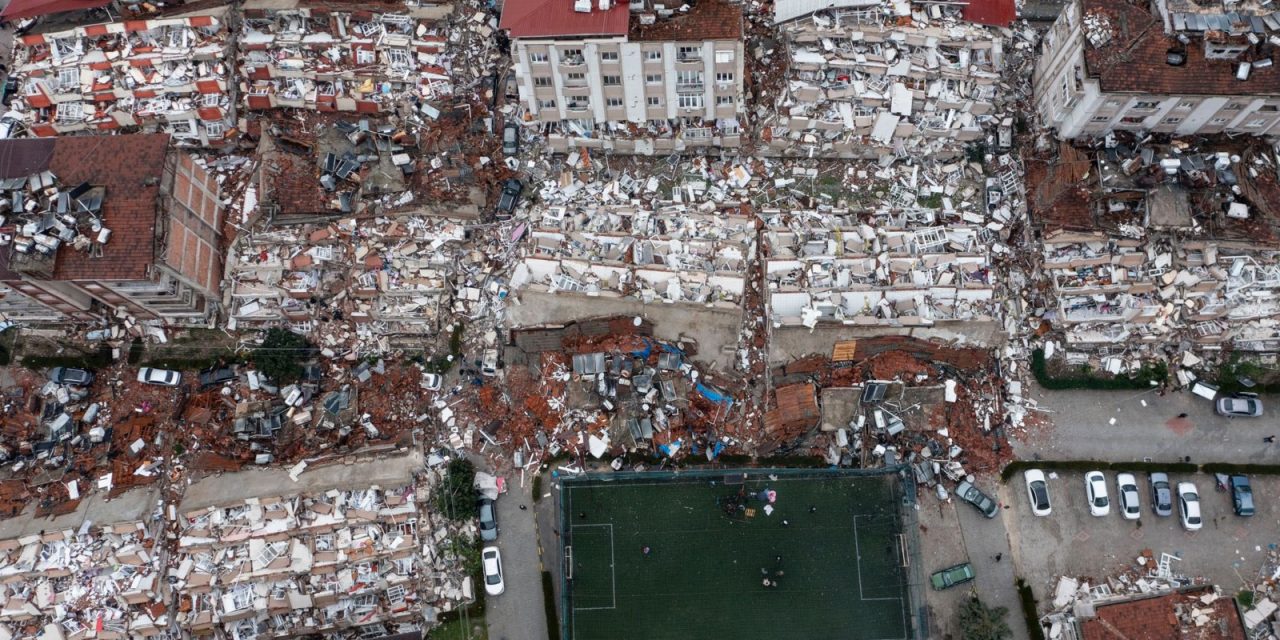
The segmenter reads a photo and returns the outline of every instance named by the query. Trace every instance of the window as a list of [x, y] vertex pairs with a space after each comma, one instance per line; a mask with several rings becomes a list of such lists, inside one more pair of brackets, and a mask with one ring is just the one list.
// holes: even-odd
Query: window
[[662, 51], [657, 49], [646, 50], [646, 55], [645, 59], [648, 61], [662, 61]]
[[607, 98], [606, 102], [608, 107], [622, 107], [622, 98]]
[[571, 85], [584, 85], [586, 81], [584, 73], [568, 73], [566, 76], [566, 84]]
[[539, 87], [547, 87], [552, 86], [552, 78], [545, 76], [534, 77], [534, 86]]
[[1242, 110], [1245, 104], [1237, 102], [1232, 102], [1227, 104], [1223, 108], [1223, 110], [1234, 111]]
[[700, 86], [703, 82], [703, 73], [700, 71], [677, 71], [677, 86]]
[[730, 50], [728, 51], [723, 51], [717, 50], [715, 53], [715, 63], [728, 63], [733, 62], [735, 56], [735, 52]]
[[78, 68], [73, 67], [71, 68], [63, 68], [58, 71], [58, 87], [63, 90], [79, 89], [80, 77]]
[[1105, 106], [1113, 108], [1121, 106], [1121, 101], [1118, 99], [1109, 99], [1105, 101]]
[[695, 61], [701, 59], [701, 48], [694, 46], [682, 46], [678, 48], [677, 60], [682, 62]]
[[619, 52], [601, 52], [600, 57], [602, 61], [609, 62], [617, 62], [619, 59]]
[[1163, 118], [1162, 123], [1165, 124], [1177, 124], [1181, 122], [1183, 118], [1175, 117]]
[[1219, 125], [1226, 124], [1229, 120], [1228, 118], [1224, 118], [1218, 117], [1220, 118], [1213, 118], [1210, 122], [1211, 125]]
[[409, 68], [412, 64], [412, 58], [406, 49], [388, 49], [386, 51], [388, 64], [391, 68], [403, 70]]
[[367, 49], [357, 49], [355, 53], [356, 64], [361, 65], [366, 65], [373, 64], [376, 60], [375, 52]]
[[716, 75], [716, 82], [721, 84], [730, 83], [734, 82], [734, 74], [730, 72], [717, 72]]
[[1158, 107], [1158, 102], [1150, 101], [1139, 101], [1134, 104], [1134, 109], [1154, 109]]
[[548, 61], [548, 54], [544, 52], [535, 53], [530, 51], [529, 56], [530, 62], [537, 63], [544, 63]]
[[1096, 116], [1091, 119], [1092, 122], [1096, 122], [1100, 123], [1109, 121], [1111, 119], [1110, 116]]
[[661, 74], [646, 74], [645, 78], [646, 84], [662, 84], [662, 78]]
[[1183, 110], [1192, 109], [1195, 105], [1195, 103], [1191, 101], [1181, 101], [1176, 105], [1176, 109]]
[[1264, 105], [1259, 107], [1257, 111], [1260, 112], [1273, 113], [1277, 112], [1280, 108], [1276, 105]]
[[608, 86], [616, 86], [621, 84], [620, 76], [616, 75], [605, 75], [602, 77], [603, 85]]
[[1267, 120], [1263, 119], [1253, 119], [1248, 121], [1245, 125], [1246, 128], [1260, 128], [1266, 125]]
[[566, 49], [561, 52], [561, 61], [572, 64], [581, 64], [583, 61], [581, 49], [575, 49]]
[[78, 102], [70, 102], [57, 105], [55, 120], [62, 123], [84, 120], [84, 111], [83, 104]]
[[1127, 116], [1120, 119], [1120, 124], [1142, 124], [1146, 118], [1141, 116]]
[[556, 109], [556, 102], [553, 100], [538, 100], [538, 106], [540, 110], [551, 110]]
[[716, 106], [733, 105], [734, 103], [734, 96], [728, 95], [720, 95], [716, 97]]
[[[196, 121], [187, 119], [189, 120], [178, 120], [170, 122], [170, 133], [176, 138], [193, 138], [197, 137]], [[59, 114], [61, 116], [61, 109]]]
[[214, 93], [209, 94], [203, 94], [202, 99], [202, 106], [207, 107], [219, 107], [221, 102], [222, 94]]
[[702, 95], [698, 94], [690, 94], [688, 95], [682, 95], [678, 96], [678, 104], [681, 109], [700, 109], [704, 107], [704, 100]]
[[660, 97], [656, 96], [650, 96], [646, 98], [646, 103], [648, 107], [661, 107], [662, 101]]
[[585, 110], [589, 108], [589, 97], [586, 95], [580, 95], [576, 96], [566, 96], [566, 108], [573, 110]]

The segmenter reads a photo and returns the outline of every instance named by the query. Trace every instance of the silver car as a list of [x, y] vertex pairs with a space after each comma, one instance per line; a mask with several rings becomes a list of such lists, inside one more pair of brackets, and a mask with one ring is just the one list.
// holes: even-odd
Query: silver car
[[137, 381], [141, 383], [163, 386], [177, 387], [181, 382], [181, 373], [177, 371], [145, 367], [138, 370]]
[[1149, 476], [1149, 483], [1151, 488], [1153, 512], [1158, 516], [1165, 517], [1171, 516], [1173, 511], [1172, 498], [1172, 488], [1167, 474], [1162, 472], [1151, 472]]
[[1263, 404], [1256, 394], [1242, 393], [1221, 395], [1215, 402], [1215, 409], [1218, 414], [1229, 418], [1240, 417], [1260, 417], [1263, 413]]

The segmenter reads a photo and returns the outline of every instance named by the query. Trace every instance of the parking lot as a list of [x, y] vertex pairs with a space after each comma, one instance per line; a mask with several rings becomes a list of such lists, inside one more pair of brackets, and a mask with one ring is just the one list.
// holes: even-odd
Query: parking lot
[[1005, 514], [1018, 575], [1027, 577], [1041, 603], [1050, 598], [1057, 575], [1086, 578], [1096, 583], [1132, 564], [1143, 549], [1150, 549], [1158, 560], [1161, 553], [1171, 553], [1183, 559], [1173, 565], [1174, 574], [1205, 577], [1229, 590], [1260, 568], [1269, 544], [1279, 542], [1275, 496], [1280, 495], [1280, 479], [1270, 476], [1251, 477], [1257, 515], [1246, 518], [1234, 515], [1229, 491], [1217, 489], [1214, 476], [1206, 474], [1169, 474], [1171, 485], [1187, 481], [1194, 482], [1200, 494], [1203, 528], [1195, 532], [1186, 531], [1181, 525], [1176, 493], [1173, 516], [1159, 518], [1151, 511], [1151, 492], [1146, 473], [1135, 473], [1143, 512], [1139, 520], [1125, 520], [1120, 513], [1116, 497], [1116, 472], [1104, 472], [1111, 501], [1110, 514], [1100, 517], [1090, 515], [1083, 472], [1046, 472], [1052, 505], [1052, 514], [1039, 518], [1032, 514], [1022, 474], [1016, 474], [1000, 491], [1001, 501], [1013, 508]]

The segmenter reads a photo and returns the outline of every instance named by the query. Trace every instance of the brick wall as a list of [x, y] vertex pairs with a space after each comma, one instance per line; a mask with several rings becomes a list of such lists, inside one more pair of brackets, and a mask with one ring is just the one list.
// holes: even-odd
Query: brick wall
[[168, 213], [168, 241], [164, 260], [167, 265], [212, 295], [217, 295], [223, 272], [220, 229], [223, 221], [216, 180], [185, 153], [180, 153], [177, 159], [172, 188], [173, 205]]

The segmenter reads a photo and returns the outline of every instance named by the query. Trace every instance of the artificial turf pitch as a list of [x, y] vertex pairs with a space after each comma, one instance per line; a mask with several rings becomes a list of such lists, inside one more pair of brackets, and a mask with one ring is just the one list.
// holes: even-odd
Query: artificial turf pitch
[[[561, 483], [561, 519], [568, 532], [564, 554], [572, 566], [562, 610], [565, 637], [571, 640], [745, 639], [870, 640], [908, 639], [907, 571], [902, 566], [900, 546], [902, 489], [896, 476], [811, 475], [770, 480], [766, 473], [726, 473], [715, 476], [617, 479], [570, 478]], [[776, 492], [772, 515], [765, 515], [765, 502], [753, 497], [745, 503], [755, 516], [728, 516], [722, 502], [733, 501], [740, 489], [752, 497], [769, 488]], [[762, 584], [765, 578], [778, 583], [775, 587]]]

